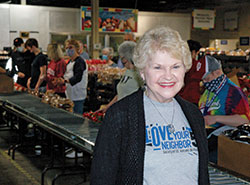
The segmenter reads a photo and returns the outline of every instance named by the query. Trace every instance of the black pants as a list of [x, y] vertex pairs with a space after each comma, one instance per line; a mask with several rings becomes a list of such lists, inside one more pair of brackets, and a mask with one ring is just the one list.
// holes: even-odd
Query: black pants
[[[218, 152], [218, 137], [214, 135], [212, 135], [208, 140], [209, 157], [209, 161], [214, 163], [217, 164]], [[207, 136], [215, 130], [216, 129], [207, 129], [206, 128]]]
[[56, 94], [63, 98], [67, 98], [66, 97], [65, 93], [54, 93]]

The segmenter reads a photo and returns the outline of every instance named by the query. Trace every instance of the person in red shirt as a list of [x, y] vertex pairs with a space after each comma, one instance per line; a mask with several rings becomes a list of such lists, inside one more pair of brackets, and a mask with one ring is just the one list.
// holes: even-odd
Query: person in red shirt
[[46, 77], [47, 83], [47, 90], [53, 90], [54, 92], [62, 97], [66, 97], [65, 95], [65, 91], [66, 89], [65, 84], [63, 84], [59, 83], [59, 78], [63, 77], [64, 74], [66, 70], [66, 63], [64, 59], [63, 58], [63, 53], [61, 49], [60, 45], [56, 44], [49, 44], [47, 50], [48, 58], [50, 59], [50, 63], [48, 64], [47, 75], [47, 79]]
[[180, 96], [186, 100], [195, 104], [198, 105], [199, 100], [201, 95], [200, 88], [200, 82], [204, 73], [204, 69], [205, 69], [202, 65], [206, 64], [204, 63], [205, 59], [204, 57], [199, 60], [198, 61], [198, 56], [200, 48], [202, 47], [199, 42], [192, 40], [188, 40], [187, 43], [188, 43], [192, 58], [192, 65], [191, 69], [187, 72], [185, 76], [184, 83], [185, 84], [181, 91], [179, 93]]

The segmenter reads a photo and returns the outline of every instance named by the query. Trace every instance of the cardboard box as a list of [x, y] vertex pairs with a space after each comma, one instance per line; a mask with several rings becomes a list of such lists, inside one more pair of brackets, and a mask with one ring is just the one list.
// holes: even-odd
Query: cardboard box
[[232, 140], [226, 136], [220, 135], [218, 138], [218, 166], [225, 168], [247, 177], [250, 177], [250, 144], [247, 144], [239, 142]]
[[0, 74], [0, 93], [13, 93], [14, 89], [14, 86], [13, 79], [4, 74]]
[[0, 67], [0, 75], [1, 73], [4, 74], [6, 73], [6, 70], [4, 68]]

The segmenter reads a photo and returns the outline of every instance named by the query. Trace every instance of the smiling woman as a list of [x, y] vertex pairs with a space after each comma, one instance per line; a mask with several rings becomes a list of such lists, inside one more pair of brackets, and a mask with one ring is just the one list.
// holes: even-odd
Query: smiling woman
[[141, 89], [122, 99], [108, 109], [103, 123], [96, 140], [92, 165], [91, 184], [117, 184], [121, 185], [130, 184], [144, 185], [155, 184], [159, 185], [174, 184], [190, 184], [195, 185], [200, 184], [205, 185], [209, 184], [208, 169], [208, 156], [207, 141], [205, 131], [204, 120], [198, 108], [194, 105], [182, 99], [177, 94], [182, 87], [186, 70], [190, 68], [191, 64], [191, 55], [187, 43], [182, 40], [178, 32], [167, 27], [158, 27], [146, 32], [139, 41], [134, 52], [133, 62], [138, 69], [146, 85], [146, 92]]
[[147, 96], [153, 100], [164, 103], [164, 102], [168, 102], [172, 101], [172, 99], [180, 90], [184, 84], [185, 67], [182, 61], [174, 58], [167, 52], [164, 52], [158, 51], [147, 64], [143, 70], [141, 71], [141, 75], [143, 79], [146, 83], [147, 90], [146, 92]]
[[159, 27], [159, 28], [148, 31], [141, 39], [136, 48], [134, 55], [134, 59], [136, 67], [138, 68], [142, 77], [146, 84], [147, 90], [146, 92], [147, 96], [153, 100], [160, 102], [168, 102], [172, 101], [173, 97], [180, 91], [184, 84], [184, 78], [185, 72], [190, 68], [192, 64], [190, 52], [187, 43], [182, 40], [178, 32], [166, 27]]

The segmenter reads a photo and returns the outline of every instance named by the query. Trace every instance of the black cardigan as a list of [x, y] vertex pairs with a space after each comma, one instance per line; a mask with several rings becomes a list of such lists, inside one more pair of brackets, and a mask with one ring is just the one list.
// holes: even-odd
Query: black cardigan
[[[91, 171], [91, 185], [142, 185], [143, 183], [144, 160], [145, 148], [145, 120], [143, 100], [143, 90], [138, 90], [138, 91], [126, 97], [109, 108], [106, 114], [102, 125], [99, 131], [95, 145]], [[184, 100], [180, 97], [176, 95], [176, 99], [180, 105], [192, 129], [198, 147], [199, 155], [199, 185], [205, 185], [209, 184], [208, 165], [208, 153], [207, 142], [204, 124], [204, 120], [198, 108], [194, 105]]]

